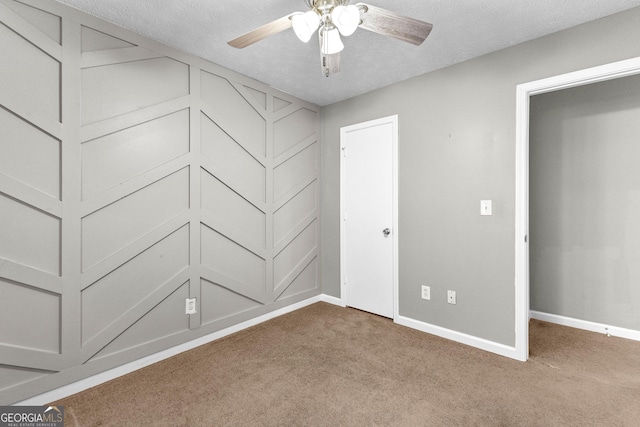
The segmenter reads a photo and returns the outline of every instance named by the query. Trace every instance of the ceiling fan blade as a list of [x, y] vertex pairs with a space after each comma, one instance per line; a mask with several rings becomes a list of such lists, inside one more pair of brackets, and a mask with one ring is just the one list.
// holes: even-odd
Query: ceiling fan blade
[[321, 65], [323, 74], [328, 78], [330, 74], [334, 74], [340, 71], [341, 59], [341, 55], [339, 52], [334, 54], [325, 54], [321, 53]]
[[269, 36], [279, 33], [292, 27], [291, 15], [288, 15], [266, 24], [247, 33], [235, 39], [228, 42], [229, 45], [236, 48], [241, 49], [253, 44]]
[[364, 12], [360, 27], [373, 32], [395, 38], [402, 41], [416, 45], [420, 45], [431, 32], [433, 25], [429, 23], [413, 18], [404, 16], [388, 10], [362, 3], [355, 4]]

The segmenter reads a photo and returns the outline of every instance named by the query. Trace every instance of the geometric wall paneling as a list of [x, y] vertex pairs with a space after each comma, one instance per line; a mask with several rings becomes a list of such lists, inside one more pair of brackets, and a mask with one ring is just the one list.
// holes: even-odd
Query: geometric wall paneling
[[[0, 346], [0, 359], [3, 362], [0, 367], [5, 367], [20, 368], [16, 371], [10, 371], [17, 376], [20, 373], [25, 373], [27, 378], [30, 378], [29, 371], [35, 371], [41, 373], [52, 373], [61, 371], [67, 368], [71, 365], [62, 354], [21, 347], [8, 346], [4, 344]], [[4, 386], [0, 380], [0, 392]]]
[[[266, 155], [266, 123], [264, 119], [247, 99], [241, 95], [237, 88], [226, 79], [204, 71], [201, 74], [201, 92], [202, 100], [208, 105], [203, 110], [213, 121], [217, 123], [250, 153], [256, 152], [263, 157]], [[208, 113], [209, 109], [215, 111], [215, 116]]]
[[317, 175], [318, 154], [317, 149], [317, 144], [314, 142], [293, 156], [285, 160], [281, 163], [277, 160], [274, 170], [273, 197], [276, 202], [292, 190], [299, 190], [300, 183], [307, 185], [310, 179], [315, 179]]
[[189, 330], [189, 317], [184, 312], [184, 300], [189, 297], [189, 282], [182, 285], [144, 315], [89, 360], [95, 361], [136, 347], [163, 339]]
[[[57, 198], [52, 197], [5, 174], [0, 171], [0, 196], [3, 194], [24, 204], [30, 206], [50, 215], [58, 218], [62, 218], [62, 202]], [[32, 180], [37, 182], [37, 178]]]
[[[61, 117], [61, 81], [60, 46], [39, 31], [18, 17], [13, 27], [27, 26], [33, 34], [32, 39], [38, 39], [34, 42], [51, 46], [48, 53], [7, 26], [0, 24], [0, 55], [3, 59], [0, 63], [0, 104], [37, 125], [41, 122], [47, 123], [60, 121]], [[12, 12], [0, 5], [0, 12], [16, 17]], [[54, 127], [50, 124], [45, 127], [46, 131]]]
[[274, 257], [274, 289], [277, 295], [287, 288], [292, 282], [317, 255], [318, 243], [318, 221], [316, 219], [299, 234]]
[[265, 274], [266, 268], [265, 255], [257, 251], [253, 252], [203, 224], [201, 228], [201, 266], [203, 278], [245, 296], [260, 302], [266, 302], [266, 279]]
[[14, 387], [34, 381], [54, 373], [53, 371], [29, 369], [4, 365], [0, 365], [0, 393], [4, 390], [9, 390]]
[[79, 128], [79, 137], [81, 142], [86, 142], [116, 132], [139, 125], [176, 112], [190, 108], [191, 102], [190, 96], [182, 96], [182, 97], [159, 104], [122, 114], [107, 120], [86, 125]]
[[[176, 51], [51, 0], [0, 0], [0, 87], [0, 368], [0, 405], [10, 404], [233, 325], [276, 308], [319, 295], [319, 187], [318, 108], [191, 55]], [[197, 315], [184, 314], [184, 299], [197, 296]]]
[[254, 89], [248, 86], [243, 86], [244, 90], [245, 90], [249, 93], [250, 93], [253, 99], [258, 102], [258, 105], [262, 107], [262, 109], [266, 111], [267, 105], [267, 94], [263, 92], [256, 89]]
[[209, 171], [253, 203], [265, 203], [266, 171], [264, 164], [253, 156], [231, 137], [206, 115], [202, 113], [201, 120], [201, 150], [204, 156], [203, 163]]
[[164, 56], [154, 51], [134, 46], [133, 47], [129, 47], [114, 49], [94, 51], [84, 52], [81, 58], [81, 67], [82, 69], [105, 66], [114, 64], [118, 64], [128, 62], [139, 61], [162, 58]]
[[81, 52], [86, 52], [116, 49], [134, 47], [135, 45], [99, 31], [82, 25], [81, 30]]
[[154, 230], [189, 208], [189, 168], [187, 167], [157, 181], [117, 201], [82, 218], [82, 270], [86, 271], [92, 266]]
[[[92, 345], [90, 350], [84, 350], [91, 356], [120, 334], [141, 317], [188, 280], [189, 250], [189, 225], [181, 228], [84, 289], [82, 293], [82, 338], [83, 346], [98, 337], [98, 343]], [[182, 303], [181, 309], [185, 309]]]
[[216, 284], [206, 280], [201, 280], [201, 302], [200, 306], [203, 325], [218, 321], [231, 316], [260, 307], [262, 304]]
[[20, 2], [10, 2], [6, 4], [6, 6], [39, 30], [57, 44], [61, 45], [61, 19], [60, 17]]
[[122, 249], [94, 265], [88, 270], [83, 272], [81, 276], [81, 289], [89, 286], [111, 272], [116, 266], [120, 266], [128, 261], [185, 225], [190, 223], [190, 215], [189, 211], [185, 211], [160, 226]]
[[0, 249], [0, 265], [2, 262], [2, 258], [55, 275], [60, 275], [60, 254], [61, 224], [60, 219], [47, 213], [12, 198], [7, 197], [0, 193]]
[[26, 121], [4, 109], [0, 107], [0, 129], [2, 129], [2, 144], [0, 144], [0, 173], [4, 174], [27, 186], [31, 187], [60, 201], [60, 184], [61, 151], [60, 140], [52, 137]]
[[[61, 63], [62, 51], [60, 43], [61, 33], [55, 34], [56, 30], [55, 26], [59, 26], [60, 20], [56, 21], [55, 16], [45, 13], [40, 14], [39, 10], [25, 5], [11, 4], [17, 2], [9, 2], [2, 0], [0, 7], [0, 24], [20, 35], [27, 43], [31, 44], [56, 61]], [[16, 45], [14, 52], [23, 45]], [[10, 58], [15, 58], [15, 53]]]
[[[17, 347], [25, 349], [51, 353], [60, 353], [60, 333], [61, 299], [60, 295], [37, 289], [23, 284], [5, 280], [0, 278], [0, 322], [0, 341], [3, 345]], [[28, 334], [22, 333], [21, 329], [5, 327], [12, 322], [17, 322], [32, 332]]]
[[89, 124], [158, 104], [187, 95], [189, 91], [189, 66], [167, 57], [163, 57], [82, 69], [82, 121], [83, 125]]
[[277, 300], [284, 299], [308, 291], [319, 288], [318, 277], [318, 259], [316, 256], [304, 269], [277, 298]]
[[265, 245], [266, 231], [266, 219], [264, 210], [252, 204], [206, 171], [202, 170], [201, 184], [202, 188], [202, 221], [210, 227], [245, 247], [255, 252], [266, 249]]
[[63, 287], [63, 279], [59, 275], [46, 272], [42, 270], [20, 264], [2, 257], [0, 257], [0, 278], [17, 283], [23, 283], [38, 289], [61, 295]]
[[[316, 133], [317, 113], [306, 108], [301, 108], [283, 117], [274, 123], [273, 133], [274, 145], [274, 155], [278, 156], [292, 148], [297, 144], [311, 137]], [[289, 113], [292, 109], [282, 110]]]
[[267, 100], [268, 98], [265, 93], [241, 84], [228, 80], [227, 80], [230, 84], [237, 92], [242, 97], [237, 100], [241, 102], [243, 101], [250, 105], [265, 121], [266, 125], [267, 111]]
[[[281, 207], [275, 211], [273, 218], [273, 239], [275, 247], [279, 246], [283, 238], [289, 234], [292, 230], [296, 230], [301, 224], [306, 228], [318, 215], [317, 209], [318, 209], [317, 203], [318, 197], [315, 181], [300, 192]], [[302, 230], [298, 230], [293, 236], [297, 235]]]
[[60, 294], [47, 291], [10, 280], [0, 279], [0, 322], [3, 326], [0, 330], [0, 366], [20, 368], [16, 370], [6, 370], [3, 374], [16, 376], [15, 381], [20, 382], [19, 375], [24, 372], [26, 378], [31, 377], [28, 370], [45, 371], [59, 371], [68, 366], [61, 352], [61, 311], [62, 307]]
[[273, 112], [277, 112], [288, 106], [292, 105], [292, 103], [288, 101], [281, 99], [277, 97], [273, 97]]
[[82, 144], [82, 196], [84, 200], [105, 190], [121, 184], [128, 180], [189, 152], [189, 110], [185, 109], [181, 111], [168, 115], [86, 142]]

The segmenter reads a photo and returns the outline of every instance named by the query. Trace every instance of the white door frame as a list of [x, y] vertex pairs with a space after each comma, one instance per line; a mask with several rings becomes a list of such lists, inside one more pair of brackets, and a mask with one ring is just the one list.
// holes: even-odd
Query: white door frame
[[392, 157], [390, 160], [392, 163], [392, 201], [393, 205], [392, 210], [392, 231], [391, 235], [393, 248], [393, 320], [395, 321], [399, 316], [398, 293], [398, 279], [399, 275], [398, 270], [398, 232], [398, 115], [391, 116], [365, 122], [340, 128], [340, 191], [340, 256], [341, 306], [346, 307], [346, 252], [345, 229], [345, 183], [343, 179], [344, 175], [345, 166], [343, 145], [345, 134], [352, 131], [366, 128], [383, 124], [392, 124]]
[[633, 75], [640, 74], [640, 57], [630, 59], [552, 77], [523, 84], [517, 86], [516, 115], [516, 180], [515, 247], [515, 327], [516, 337], [515, 344], [516, 360], [527, 361], [529, 352], [529, 320], [530, 316], [529, 285], [529, 250], [528, 243], [529, 221], [529, 144], [530, 96]]

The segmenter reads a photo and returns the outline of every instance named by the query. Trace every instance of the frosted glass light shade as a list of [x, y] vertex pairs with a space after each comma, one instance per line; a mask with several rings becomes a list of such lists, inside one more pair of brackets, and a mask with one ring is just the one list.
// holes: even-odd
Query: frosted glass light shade
[[334, 8], [331, 14], [331, 18], [333, 23], [338, 29], [343, 36], [348, 36], [354, 33], [360, 23], [360, 12], [357, 6], [353, 5], [345, 6], [341, 5]]
[[314, 11], [312, 10], [304, 13], [298, 14], [292, 16], [292, 24], [294, 31], [297, 36], [302, 42], [307, 43], [310, 39], [318, 27], [320, 23], [320, 16]]
[[320, 34], [320, 47], [322, 54], [329, 55], [334, 54], [340, 52], [345, 48], [341, 40], [339, 31], [335, 28], [329, 29], [323, 28]]

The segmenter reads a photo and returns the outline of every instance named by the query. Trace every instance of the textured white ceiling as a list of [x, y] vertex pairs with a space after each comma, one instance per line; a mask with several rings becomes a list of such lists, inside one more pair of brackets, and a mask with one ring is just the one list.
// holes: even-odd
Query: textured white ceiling
[[364, 0], [364, 2], [432, 23], [435, 28], [422, 46], [418, 47], [360, 29], [350, 37], [343, 39], [346, 48], [342, 53], [342, 71], [327, 78], [321, 73], [318, 45], [315, 39], [307, 44], [300, 43], [291, 29], [241, 50], [230, 47], [226, 42], [265, 23], [297, 11], [306, 11], [305, 0], [252, 0], [232, 1], [210, 0], [56, 0], [178, 49], [198, 56], [261, 81], [269, 85], [321, 106], [349, 98], [408, 78], [435, 70], [640, 5], [640, 0]]

